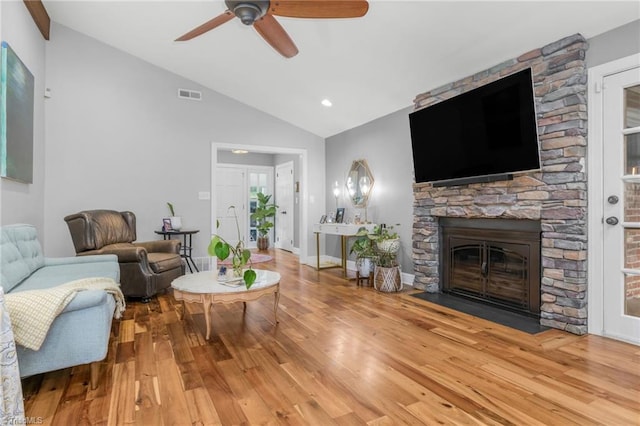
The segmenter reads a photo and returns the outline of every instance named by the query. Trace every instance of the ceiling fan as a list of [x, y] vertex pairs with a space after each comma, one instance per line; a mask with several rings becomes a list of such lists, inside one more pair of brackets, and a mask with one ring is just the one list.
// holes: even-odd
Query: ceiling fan
[[180, 37], [175, 41], [186, 41], [201, 35], [229, 21], [235, 16], [239, 18], [243, 24], [253, 26], [260, 35], [278, 52], [286, 58], [290, 58], [298, 54], [298, 49], [290, 37], [273, 15], [297, 18], [351, 18], [364, 16], [368, 10], [368, 2], [363, 0], [224, 0], [228, 9], [223, 13], [188, 32]]

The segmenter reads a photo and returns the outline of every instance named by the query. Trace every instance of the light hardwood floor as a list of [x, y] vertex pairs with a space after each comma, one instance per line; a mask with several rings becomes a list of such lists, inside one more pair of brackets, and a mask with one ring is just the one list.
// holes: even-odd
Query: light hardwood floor
[[555, 330], [530, 335], [410, 297], [411, 289], [398, 294], [383, 294], [341, 278], [339, 270], [318, 271], [298, 264], [295, 255], [273, 250], [274, 261], [254, 266], [282, 273], [279, 324], [274, 325], [272, 296], [248, 303], [244, 315], [242, 304], [214, 305], [212, 339], [204, 340], [205, 325], [201, 308], [187, 304], [188, 315], [181, 322], [177, 314], [182, 307], [169, 293], [153, 299], [150, 304], [129, 303], [124, 319], [114, 322], [109, 353], [102, 365], [98, 389], [89, 389], [90, 366], [81, 366], [23, 380], [27, 416], [41, 417], [45, 424], [231, 425], [244, 424], [369, 424], [374, 425], [401, 424], [640, 425], [640, 347], [594, 336], [581, 337]]

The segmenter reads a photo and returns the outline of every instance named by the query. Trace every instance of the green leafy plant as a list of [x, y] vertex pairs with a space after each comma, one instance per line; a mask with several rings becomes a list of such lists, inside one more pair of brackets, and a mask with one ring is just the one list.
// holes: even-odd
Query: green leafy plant
[[176, 216], [175, 213], [173, 204], [169, 202], [167, 202], [167, 205], [169, 209], [170, 213], [171, 216], [174, 217]]
[[397, 259], [397, 249], [387, 249], [383, 243], [386, 242], [399, 239], [397, 232], [393, 231], [394, 226], [380, 227], [382, 226], [376, 226], [373, 231], [372, 238], [375, 242], [378, 255], [376, 262], [377, 265], [383, 267], [393, 267], [398, 266]]
[[383, 227], [376, 225], [370, 234], [365, 227], [360, 228], [356, 235], [357, 237], [351, 249], [351, 253], [356, 253], [358, 257], [372, 257], [377, 265], [383, 267], [392, 267], [397, 266], [397, 250], [388, 250], [381, 248], [385, 246], [384, 242], [399, 239], [397, 232], [393, 231], [394, 226]]
[[[235, 210], [235, 206], [230, 206], [228, 210], [233, 210], [237, 231], [238, 239], [238, 243], [234, 246], [229, 243], [218, 234], [214, 234], [208, 248], [209, 255], [217, 257], [221, 262], [231, 256], [232, 268], [234, 272], [237, 276], [242, 276], [248, 290], [255, 281], [257, 277], [256, 273], [252, 268], [251, 259], [251, 252], [244, 247], [244, 243], [240, 235], [240, 230], [237, 215]], [[248, 264], [249, 265], [247, 269], [242, 272], [243, 268]], [[219, 222], [217, 221], [215, 226], [219, 227]]]
[[277, 205], [269, 202], [271, 198], [271, 195], [266, 195], [262, 193], [257, 193], [258, 202], [255, 210], [251, 215], [251, 220], [256, 220], [256, 228], [260, 236], [266, 236], [271, 228], [275, 225], [268, 219], [275, 217]]
[[357, 258], [375, 258], [377, 254], [376, 252], [374, 243], [372, 238], [368, 231], [365, 227], [361, 227], [356, 234], [356, 238], [350, 250], [350, 254], [356, 253]]

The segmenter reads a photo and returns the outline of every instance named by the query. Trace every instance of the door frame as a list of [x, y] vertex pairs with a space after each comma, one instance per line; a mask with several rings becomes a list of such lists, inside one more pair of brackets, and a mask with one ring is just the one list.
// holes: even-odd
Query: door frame
[[[241, 223], [241, 233], [244, 238], [245, 247], [250, 249], [257, 247], [257, 241], [251, 242], [250, 237], [251, 228], [250, 223], [250, 201], [249, 197], [250, 193], [250, 173], [266, 173], [269, 177], [269, 193], [274, 194], [274, 182], [275, 166], [269, 166], [253, 165], [232, 163], [216, 163], [216, 168], [213, 173], [217, 172], [217, 167], [224, 168], [229, 168], [243, 171], [243, 200], [244, 208], [242, 217], [238, 217], [239, 223]], [[216, 206], [218, 193], [215, 189], [215, 182], [212, 182], [213, 193], [216, 198]], [[269, 235], [273, 241], [273, 230], [269, 230]]]
[[227, 150], [236, 149], [245, 149], [251, 152], [273, 154], [290, 154], [299, 155], [300, 195], [301, 200], [300, 207], [299, 230], [300, 246], [299, 263], [306, 262], [309, 250], [307, 230], [309, 229], [308, 220], [309, 203], [308, 182], [308, 153], [306, 149], [256, 145], [252, 145], [232, 143], [225, 143], [211, 142], [211, 186], [212, 190], [211, 195], [211, 211], [210, 236], [216, 232], [216, 195], [214, 190], [215, 186], [215, 172], [218, 162], [217, 149]]
[[588, 128], [587, 161], [588, 241], [588, 254], [587, 291], [588, 333], [604, 336], [604, 259], [603, 240], [604, 236], [603, 181], [602, 152], [604, 148], [603, 131], [603, 89], [604, 79], [608, 76], [629, 70], [636, 67], [640, 64], [640, 54], [636, 54], [590, 68], [588, 72]]

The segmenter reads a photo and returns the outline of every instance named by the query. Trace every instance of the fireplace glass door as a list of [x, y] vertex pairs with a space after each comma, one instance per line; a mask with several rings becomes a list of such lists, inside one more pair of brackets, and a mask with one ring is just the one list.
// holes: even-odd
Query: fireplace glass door
[[485, 281], [483, 276], [477, 272], [481, 270], [483, 263], [484, 244], [480, 242], [471, 240], [453, 239], [453, 247], [451, 250], [451, 280], [452, 286], [448, 289], [454, 291], [467, 292], [471, 294], [485, 295]]
[[505, 303], [526, 309], [528, 305], [529, 296], [528, 285], [528, 257], [521, 246], [505, 243], [500, 243], [450, 238], [450, 264], [447, 291], [473, 296]]
[[442, 239], [442, 284], [441, 288], [443, 292], [475, 299], [538, 317], [540, 310], [540, 237], [539, 222], [484, 220], [477, 221], [467, 220], [441, 219]]
[[494, 299], [517, 305], [518, 307], [527, 308], [529, 295], [528, 292], [528, 259], [526, 254], [522, 252], [522, 246], [518, 246], [502, 243], [498, 245], [489, 243], [487, 247], [486, 274], [486, 294], [488, 298]]

